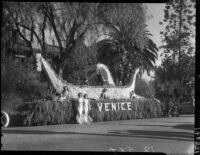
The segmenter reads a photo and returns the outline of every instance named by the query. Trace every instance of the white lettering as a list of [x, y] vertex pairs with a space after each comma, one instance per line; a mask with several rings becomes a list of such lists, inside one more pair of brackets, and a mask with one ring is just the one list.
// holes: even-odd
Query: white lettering
[[105, 103], [105, 111], [109, 111], [108, 106], [110, 103]]
[[121, 103], [117, 103], [118, 105], [118, 110], [120, 110], [120, 105], [119, 104]]
[[111, 103], [112, 111], [114, 111], [115, 110], [116, 112], [116, 103]]
[[[98, 108], [100, 112], [101, 112], [104, 105], [104, 109], [103, 110], [108, 111], [117, 111], [124, 110], [122, 111], [127, 110], [132, 110], [131, 106], [131, 102], [120, 102], [122, 103], [119, 102], [117, 103], [98, 103]], [[127, 106], [125, 106], [126, 103]]]
[[128, 111], [129, 110], [131, 110], [131, 102], [127, 102]]
[[126, 104], [122, 102], [121, 105], [121, 109], [124, 110], [125, 110], [123, 107], [124, 104]]
[[102, 110], [102, 103], [98, 103], [99, 112], [100, 111]]

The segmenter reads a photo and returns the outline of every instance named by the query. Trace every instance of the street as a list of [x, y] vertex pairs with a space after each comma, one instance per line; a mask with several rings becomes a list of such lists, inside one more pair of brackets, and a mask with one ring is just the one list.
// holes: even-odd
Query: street
[[194, 150], [194, 134], [194, 115], [182, 115], [182, 116], [170, 118], [143, 119], [131, 120], [114, 121], [104, 122], [95, 122], [91, 124], [85, 124], [81, 125], [77, 124], [53, 125], [48, 126], [26, 127], [10, 127], [2, 129], [3, 136], [1, 140], [1, 144], [3, 145], [2, 150], [44, 150], [49, 151], [53, 150], [60, 151], [114, 151], [123, 152], [121, 151], [130, 152], [163, 152], [169, 154], [173, 153], [180, 154], [193, 154]]

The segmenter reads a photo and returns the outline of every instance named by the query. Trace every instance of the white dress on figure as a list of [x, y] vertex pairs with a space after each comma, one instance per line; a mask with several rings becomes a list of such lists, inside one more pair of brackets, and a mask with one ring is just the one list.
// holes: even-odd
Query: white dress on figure
[[83, 105], [84, 116], [84, 120], [86, 123], [90, 123], [92, 120], [92, 119], [88, 114], [88, 113], [90, 109], [90, 104], [88, 99], [87, 98], [83, 100], [83, 103], [84, 107]]
[[78, 123], [80, 124], [84, 123], [83, 109], [83, 98], [81, 98], [83, 97], [79, 98], [78, 102], [79, 100], [78, 107], [78, 113], [76, 118]]

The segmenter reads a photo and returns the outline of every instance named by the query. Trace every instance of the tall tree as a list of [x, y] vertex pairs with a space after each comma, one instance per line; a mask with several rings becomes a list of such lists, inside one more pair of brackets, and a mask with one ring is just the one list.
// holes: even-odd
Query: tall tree
[[[158, 49], [150, 37], [152, 35], [147, 31], [145, 21], [146, 23], [146, 18], [145, 9], [142, 4], [127, 4], [115, 3], [107, 4], [101, 3], [98, 7], [98, 22], [104, 25], [107, 38], [97, 43], [97, 47], [98, 59], [109, 66], [113, 74], [116, 81], [120, 81], [124, 84], [127, 84], [128, 81], [130, 81], [130, 77], [131, 72], [133, 72], [136, 67], [140, 67], [143, 71], [145, 70], [149, 71], [154, 68], [154, 64], [157, 56]], [[118, 74], [118, 73], [121, 74], [121, 79]]]
[[[196, 0], [183, 0], [185, 1], [177, 0], [172, 0], [165, 4], [164, 17], [163, 22], [160, 22], [160, 24], [165, 26], [164, 30], [160, 32], [161, 36], [162, 36], [163, 46], [160, 47], [164, 49], [164, 55], [165, 57], [162, 63], [162, 68], [158, 69], [162, 72], [163, 70], [163, 75], [156, 73], [158, 77], [162, 79], [161, 83], [167, 88], [169, 85], [172, 89], [177, 90], [181, 93], [183, 88], [185, 84], [184, 81], [190, 80], [194, 75], [194, 69], [195, 67], [194, 62], [195, 62], [194, 58], [195, 54], [194, 51], [194, 47], [191, 41], [192, 37], [194, 40], [195, 32], [195, 21], [196, 11], [195, 13], [196, 5]], [[172, 94], [178, 97], [175, 92]]]
[[183, 0], [185, 1], [179, 0], [170, 0], [166, 5], [164, 11], [164, 17], [163, 22], [160, 22], [160, 24], [165, 26], [165, 30], [160, 32], [161, 36], [162, 34], [163, 43], [164, 45], [160, 48], [164, 48], [164, 52], [166, 57], [168, 57], [171, 53], [173, 57], [174, 60], [177, 54], [179, 63], [181, 60], [181, 56], [184, 52], [190, 55], [194, 54], [194, 50], [191, 49], [194, 48], [191, 43], [191, 38], [193, 37], [194, 39], [195, 31], [195, 18], [196, 14], [195, 10], [196, 6], [195, 0]]

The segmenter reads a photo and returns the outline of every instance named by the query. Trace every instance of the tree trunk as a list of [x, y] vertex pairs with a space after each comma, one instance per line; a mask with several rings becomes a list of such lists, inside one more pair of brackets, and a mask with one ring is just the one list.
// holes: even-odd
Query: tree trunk
[[33, 48], [31, 44], [31, 42], [29, 45], [30, 51], [34, 61], [34, 62], [36, 66], [37, 61], [36, 63], [36, 53], [35, 53]]

